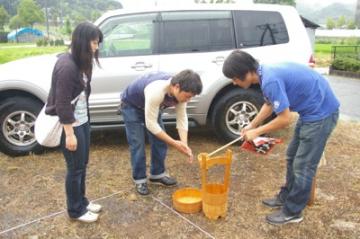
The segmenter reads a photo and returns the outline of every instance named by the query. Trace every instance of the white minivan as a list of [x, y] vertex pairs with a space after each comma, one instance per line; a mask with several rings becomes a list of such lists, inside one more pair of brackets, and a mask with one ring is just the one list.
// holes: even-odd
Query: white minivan
[[[122, 117], [117, 114], [120, 93], [125, 89], [127, 85], [141, 75], [154, 71], [163, 71], [174, 73], [189, 68], [199, 73], [203, 82], [203, 92], [188, 103], [188, 113], [190, 125], [209, 126], [221, 139], [230, 140], [238, 136], [240, 129], [249, 123], [255, 116], [263, 103], [263, 99], [259, 87], [255, 86], [248, 90], [233, 86], [231, 80], [222, 76], [222, 63], [233, 49], [242, 49], [250, 53], [261, 62], [295, 61], [304, 64], [309, 64], [312, 59], [312, 50], [306, 30], [295, 8], [287, 6], [256, 4], [249, 5], [233, 4], [197, 4], [192, 6], [171, 8], [125, 9], [110, 11], [106, 13], [95, 22], [104, 33], [104, 41], [99, 48], [101, 68], [95, 68], [92, 81], [92, 93], [90, 99], [91, 124], [93, 129], [115, 128], [123, 125]], [[0, 65], [0, 150], [10, 155], [18, 155], [40, 150], [33, 136], [33, 123], [47, 97], [50, 86], [52, 69], [56, 59], [56, 55], [25, 59]], [[165, 113], [164, 122], [170, 124], [174, 123], [174, 111], [170, 108]]]

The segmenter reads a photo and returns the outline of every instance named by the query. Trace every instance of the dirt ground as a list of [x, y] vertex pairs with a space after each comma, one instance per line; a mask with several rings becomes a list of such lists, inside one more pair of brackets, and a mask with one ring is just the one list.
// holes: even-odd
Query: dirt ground
[[[69, 220], [65, 211], [65, 201], [64, 184], [65, 168], [62, 155], [59, 151], [53, 150], [41, 155], [31, 155], [24, 157], [13, 158], [0, 154], [0, 238], [178, 238], [303, 238], [333, 238], [360, 239], [360, 123], [345, 121], [341, 121], [328, 142], [326, 153], [327, 165], [320, 167], [317, 174], [317, 191], [315, 205], [306, 208], [304, 222], [280, 226], [273, 226], [266, 223], [264, 217], [273, 211], [262, 205], [261, 199], [273, 196], [284, 181], [286, 164], [284, 158], [285, 149], [292, 133], [292, 127], [271, 136], [283, 138], [284, 143], [277, 145], [269, 155], [263, 156], [240, 150], [238, 146], [231, 147], [234, 153], [231, 171], [231, 182], [228, 203], [228, 212], [226, 217], [213, 221], [206, 218], [203, 213], [191, 214], [182, 214], [188, 221], [172, 212], [171, 194], [178, 188], [187, 187], [200, 187], [199, 163], [188, 164], [185, 158], [172, 149], [169, 150], [167, 165], [169, 173], [177, 178], [179, 184], [177, 188], [166, 188], [150, 185], [151, 196], [144, 197], [136, 196], [131, 178], [129, 155], [124, 130], [92, 133], [91, 157], [87, 177], [87, 195], [90, 200], [96, 200], [103, 205], [104, 209], [98, 222], [93, 224], [85, 224]], [[222, 145], [208, 129], [190, 129], [190, 144], [195, 155], [204, 152], [210, 152]], [[210, 171], [212, 180], [219, 180], [223, 172], [221, 168]]]

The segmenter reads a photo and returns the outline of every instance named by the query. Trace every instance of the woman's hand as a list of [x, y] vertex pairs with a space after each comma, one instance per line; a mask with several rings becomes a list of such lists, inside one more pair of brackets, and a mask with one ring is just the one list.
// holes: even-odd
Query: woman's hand
[[76, 134], [72, 134], [70, 135], [66, 135], [66, 140], [65, 138], [66, 144], [66, 149], [68, 149], [70, 151], [76, 151], [77, 147], [77, 139], [75, 135]]

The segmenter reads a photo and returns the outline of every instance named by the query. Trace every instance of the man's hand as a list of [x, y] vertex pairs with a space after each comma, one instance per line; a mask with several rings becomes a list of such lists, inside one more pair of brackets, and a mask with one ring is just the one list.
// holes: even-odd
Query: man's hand
[[258, 137], [260, 135], [256, 129], [252, 129], [244, 131], [244, 133], [242, 133], [242, 135], [245, 141], [251, 141]]
[[182, 141], [183, 140], [187, 139], [187, 137], [183, 137], [185, 136], [183, 134], [182, 140], [176, 140], [169, 136], [165, 131], [162, 131], [157, 134], [154, 135], [169, 145], [173, 146], [174, 147], [181, 153], [189, 157], [189, 159], [188, 157], [190, 164], [193, 160], [193, 156], [192, 151], [188, 146], [187, 143]]
[[176, 140], [175, 143], [175, 148], [180, 152], [184, 154], [189, 157], [189, 163], [192, 163], [193, 159], [193, 157], [192, 150], [187, 146], [188, 145], [179, 140]]
[[252, 124], [251, 123], [249, 124], [243, 128], [242, 129], [240, 133], [240, 134], [246, 142], [247, 141], [251, 141], [255, 138], [257, 137], [255, 130]]
[[[276, 118], [264, 125], [262, 125], [253, 129], [247, 129], [247, 127], [246, 127], [241, 131], [241, 135], [243, 136], [246, 141], [250, 141], [263, 134], [273, 132], [273, 131], [287, 127], [291, 122], [291, 114], [289, 108], [286, 108], [283, 112], [279, 113]], [[253, 125], [253, 122], [249, 125]]]
[[251, 123], [248, 124], [248, 125], [241, 129], [240, 134], [242, 137], [245, 133], [246, 132], [250, 130], [254, 128], [253, 127]]

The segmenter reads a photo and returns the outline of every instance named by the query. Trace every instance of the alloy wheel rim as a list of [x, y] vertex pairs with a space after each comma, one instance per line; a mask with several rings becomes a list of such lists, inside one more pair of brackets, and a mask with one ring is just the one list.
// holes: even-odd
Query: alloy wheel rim
[[240, 101], [231, 105], [228, 109], [225, 116], [225, 124], [229, 131], [236, 135], [240, 135], [240, 130], [246, 126], [254, 119], [258, 112], [257, 107], [253, 104], [248, 101]]
[[30, 112], [26, 111], [17, 111], [13, 112], [6, 117], [3, 124], [2, 131], [5, 138], [8, 142], [17, 146], [28, 146], [32, 144], [36, 141], [34, 133], [34, 128], [36, 116]]

